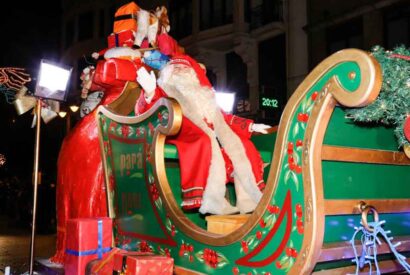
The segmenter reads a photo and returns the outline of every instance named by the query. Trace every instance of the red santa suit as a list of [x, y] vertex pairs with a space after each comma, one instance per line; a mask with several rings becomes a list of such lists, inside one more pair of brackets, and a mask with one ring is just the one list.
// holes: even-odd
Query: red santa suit
[[[181, 184], [183, 198], [182, 207], [185, 209], [201, 208], [204, 193], [210, 174], [210, 168], [213, 157], [213, 153], [211, 149], [211, 138], [199, 127], [184, 115], [180, 131], [176, 136], [166, 138], [166, 143], [175, 145], [177, 147], [180, 164]], [[253, 181], [261, 191], [264, 187], [263, 176], [263, 162], [258, 151], [250, 140], [251, 133], [250, 129], [253, 121], [233, 115], [222, 113], [225, 122], [240, 140], [241, 145], [245, 150], [246, 158], [249, 162], [252, 170], [251, 173], [255, 180]], [[157, 85], [154, 96], [148, 104], [143, 93], [137, 102], [135, 110], [135, 114], [141, 114], [147, 110], [160, 98], [167, 94]], [[222, 153], [223, 158], [222, 167], [225, 163], [225, 172], [223, 180], [233, 182], [234, 180], [234, 166], [225, 149], [219, 147]], [[205, 75], [201, 75], [201, 85], [211, 89], [211, 85]], [[198, 71], [199, 66], [196, 62], [187, 56], [182, 57], [190, 61], [190, 66], [197, 66]], [[206, 126], [213, 131], [213, 124], [205, 121]], [[239, 209], [241, 211], [247, 212], [253, 210], [248, 208], [247, 210]], [[201, 68], [199, 73], [204, 72]]]

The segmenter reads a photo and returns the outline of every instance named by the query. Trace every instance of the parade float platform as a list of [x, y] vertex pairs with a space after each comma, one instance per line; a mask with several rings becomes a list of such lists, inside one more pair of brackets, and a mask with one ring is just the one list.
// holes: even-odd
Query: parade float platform
[[[376, 125], [370, 127], [355, 124], [345, 117], [344, 109], [365, 106], [376, 98], [380, 90], [382, 79], [380, 67], [376, 60], [367, 53], [359, 50], [349, 49], [334, 54], [317, 66], [300, 85], [289, 100], [284, 110], [279, 126], [266, 135], [257, 135], [252, 138], [266, 164], [265, 173], [266, 188], [257, 209], [247, 216], [214, 217], [202, 215], [195, 211], [186, 212], [181, 209], [181, 192], [179, 184], [179, 161], [175, 147], [165, 144], [166, 137], [177, 134], [181, 123], [182, 111], [175, 99], [160, 99], [148, 112], [138, 116], [132, 116], [132, 110], [139, 93], [138, 86], [128, 84], [121, 97], [110, 105], [100, 107], [97, 114], [110, 215], [114, 220], [114, 245], [127, 250], [149, 251], [174, 258], [176, 274], [325, 274], [343, 274], [355, 272], [355, 267], [351, 260], [354, 256], [350, 240], [355, 227], [372, 219], [371, 211], [376, 211], [396, 240], [402, 243], [397, 249], [406, 256], [410, 251], [410, 161], [398, 148], [392, 129]], [[393, 272], [401, 270], [385, 243], [379, 247], [379, 265], [383, 272]], [[235, 204], [233, 188], [228, 186], [227, 197]], [[220, 227], [215, 231], [208, 229], [210, 221]], [[239, 228], [222, 229], [229, 224]]]

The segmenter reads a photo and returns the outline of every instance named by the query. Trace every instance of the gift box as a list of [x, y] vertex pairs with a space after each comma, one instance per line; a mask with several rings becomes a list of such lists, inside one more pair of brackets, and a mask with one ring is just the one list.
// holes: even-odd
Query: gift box
[[129, 256], [126, 260], [126, 269], [125, 274], [128, 275], [173, 275], [173, 268], [174, 262], [173, 258], [168, 257], [164, 256]]
[[108, 39], [108, 48], [121, 47], [127, 46], [128, 47], [132, 47], [134, 44], [134, 33], [130, 30], [125, 30], [127, 31], [122, 31], [118, 33], [112, 33], [112, 34], [108, 36], [107, 41]]
[[65, 264], [64, 265], [66, 275], [80, 275], [85, 274], [85, 270], [87, 263], [95, 259], [102, 259], [104, 255], [111, 250], [112, 238], [112, 220], [109, 218], [86, 218], [72, 219], [67, 221], [66, 228], [67, 233], [66, 238]]
[[126, 267], [126, 261], [128, 257], [135, 256], [141, 256], [141, 257], [154, 255], [153, 253], [147, 252], [134, 252], [122, 250], [121, 251], [117, 251], [114, 256], [113, 264], [113, 268], [112, 270], [114, 275], [118, 275], [123, 273], [125, 271]]
[[101, 275], [112, 274], [114, 265], [114, 257], [116, 253], [122, 252], [126, 252], [126, 251], [119, 248], [114, 247], [111, 251], [105, 254], [102, 259], [96, 259], [88, 263], [86, 269], [86, 274], [95, 275]]

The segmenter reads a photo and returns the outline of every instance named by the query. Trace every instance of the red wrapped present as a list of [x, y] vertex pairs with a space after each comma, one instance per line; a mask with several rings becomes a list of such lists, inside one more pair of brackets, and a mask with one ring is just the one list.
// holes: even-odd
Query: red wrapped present
[[113, 265], [113, 274], [120, 274], [125, 271], [127, 257], [134, 256], [151, 256], [155, 254], [148, 252], [136, 252], [121, 250], [122, 251], [117, 251], [114, 256]]
[[125, 274], [128, 275], [173, 275], [173, 269], [174, 259], [169, 257], [163, 256], [128, 256], [126, 262], [126, 269]]
[[85, 269], [88, 262], [95, 259], [102, 259], [104, 254], [111, 250], [112, 238], [112, 219], [103, 217], [105, 218], [85, 218], [71, 219], [67, 221], [66, 228], [67, 236], [66, 234], [65, 269], [65, 275], [80, 275], [85, 274]]
[[112, 34], [108, 36], [108, 48], [121, 47], [127, 46], [128, 47], [132, 47], [134, 44], [134, 35], [133, 31], [129, 30], [128, 30], [117, 33], [112, 33]]
[[96, 259], [92, 261], [87, 264], [87, 270], [86, 274], [95, 275], [99, 275], [112, 274], [114, 263], [114, 257], [116, 253], [122, 252], [126, 252], [126, 251], [116, 247], [114, 247], [111, 251], [105, 254], [102, 259], [98, 260], [99, 259]]

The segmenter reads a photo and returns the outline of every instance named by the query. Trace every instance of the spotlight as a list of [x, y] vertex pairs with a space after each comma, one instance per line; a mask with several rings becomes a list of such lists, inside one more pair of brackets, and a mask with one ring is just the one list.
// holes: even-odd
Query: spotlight
[[59, 101], [65, 101], [67, 95], [67, 91], [68, 81], [72, 72], [72, 68], [67, 66], [58, 65], [55, 63], [43, 59], [41, 61], [39, 74], [34, 96], [45, 99], [51, 99]]
[[229, 92], [216, 92], [215, 94], [217, 103], [225, 113], [231, 113], [232, 112], [235, 100], [235, 93]]

